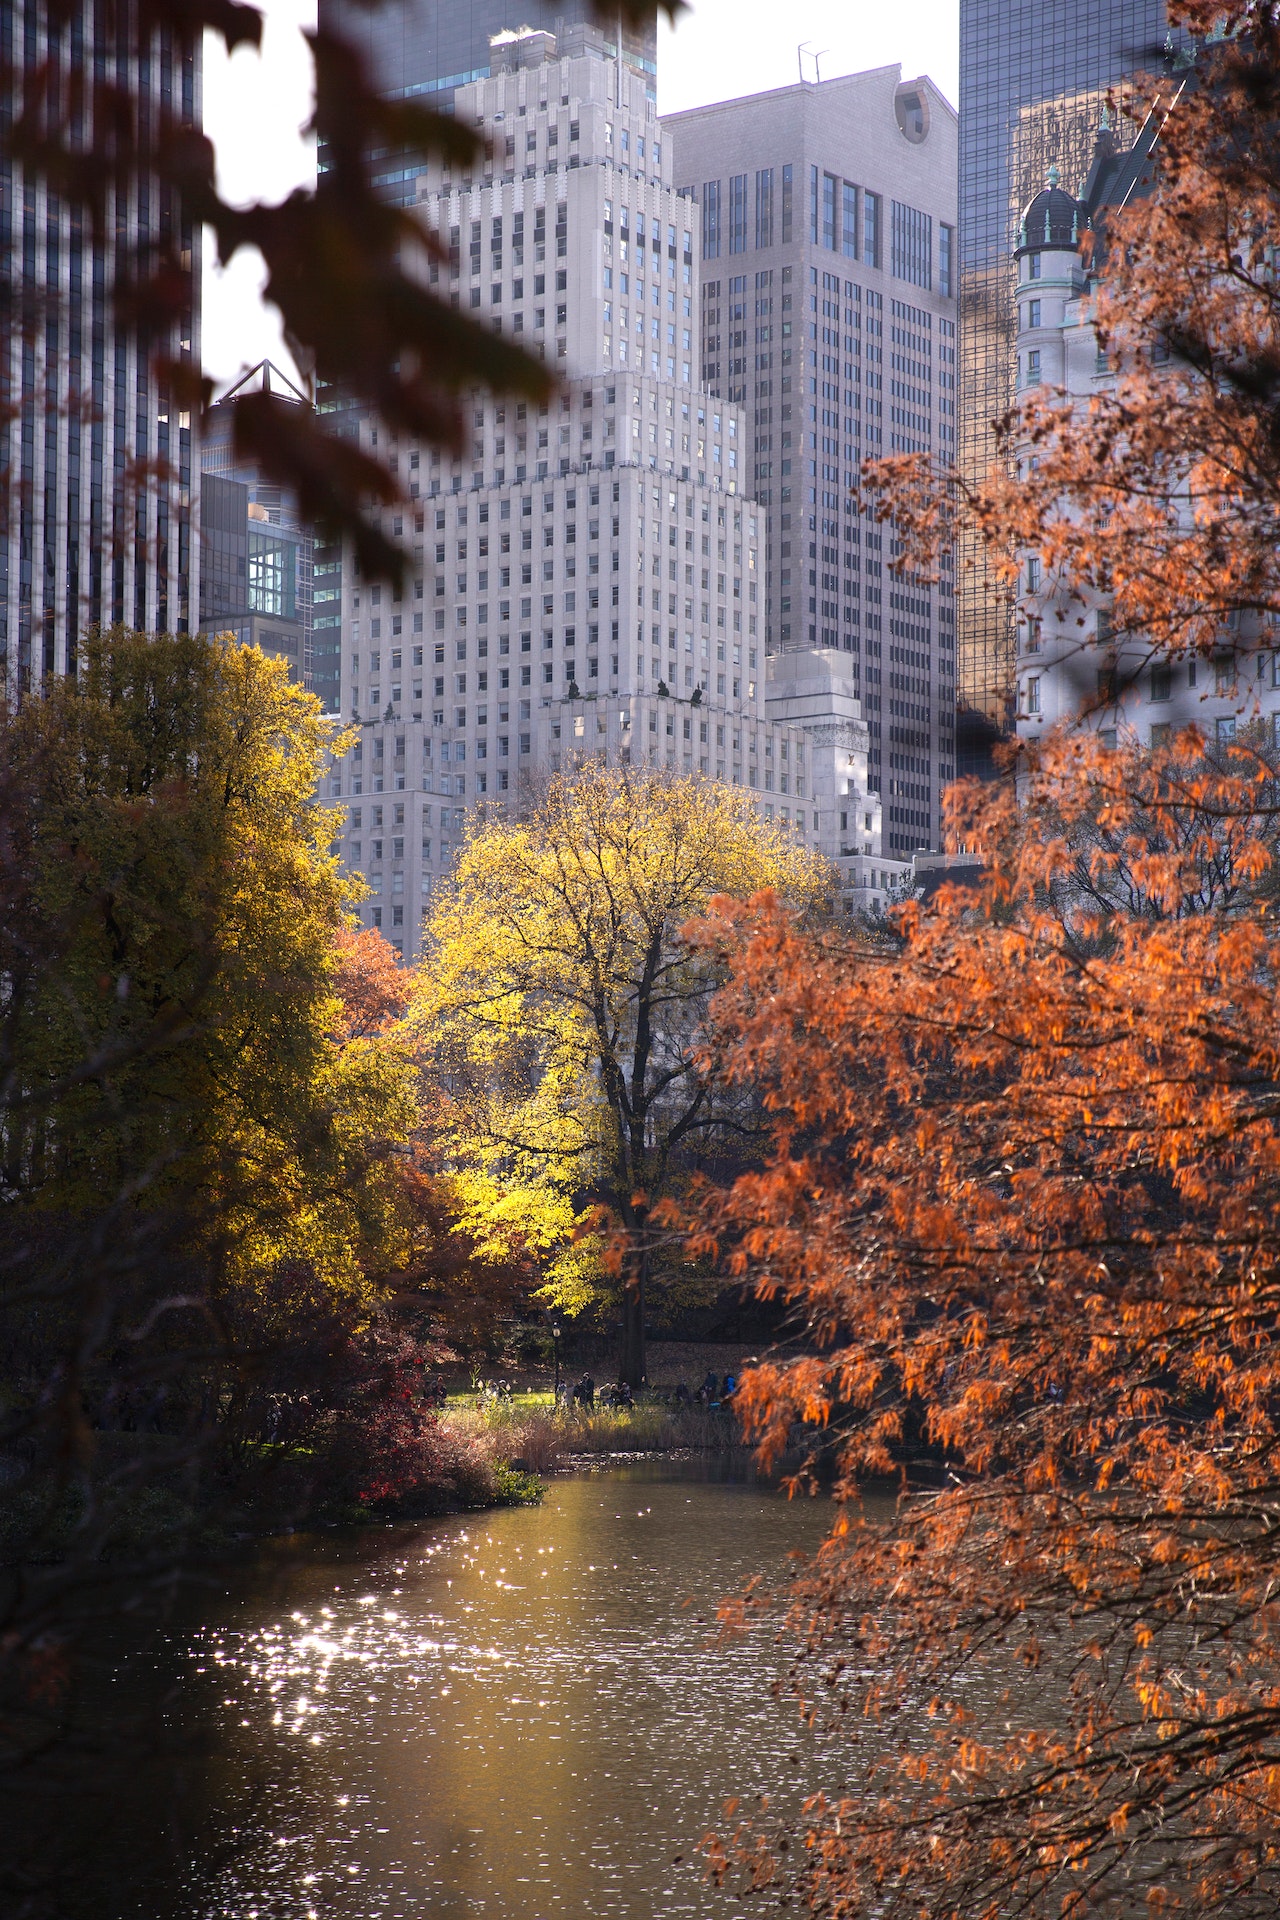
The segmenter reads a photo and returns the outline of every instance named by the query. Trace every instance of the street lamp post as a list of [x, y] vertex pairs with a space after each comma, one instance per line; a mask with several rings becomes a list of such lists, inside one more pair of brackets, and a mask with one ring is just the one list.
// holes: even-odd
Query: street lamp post
[[562, 1331], [562, 1327], [558, 1317], [553, 1317], [551, 1321], [551, 1330], [553, 1342], [554, 1370], [554, 1400], [558, 1405], [560, 1382], [560, 1366], [559, 1343]]

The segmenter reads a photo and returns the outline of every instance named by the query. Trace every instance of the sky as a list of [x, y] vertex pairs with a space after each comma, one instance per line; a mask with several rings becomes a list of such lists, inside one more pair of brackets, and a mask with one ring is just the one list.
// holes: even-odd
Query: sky
[[[695, 0], [676, 26], [659, 25], [658, 112], [670, 112], [790, 83], [798, 77], [801, 56], [806, 78], [813, 78], [815, 55], [821, 78], [899, 62], [907, 78], [927, 73], [954, 104], [958, 78], [958, 0], [897, 0], [891, 5], [854, 4], [854, 0], [778, 0]], [[311, 110], [309, 53], [300, 33], [315, 18], [314, 0], [263, 0], [266, 27], [261, 55], [241, 47], [229, 60], [221, 42], [210, 36], [205, 49], [205, 126], [217, 149], [220, 190], [233, 203], [275, 202], [314, 178], [314, 148], [301, 134]], [[243, 250], [225, 271], [207, 262], [204, 293], [204, 364], [221, 390], [267, 355], [291, 372], [293, 365], [282, 343], [276, 311], [260, 298], [264, 267], [259, 255]]]

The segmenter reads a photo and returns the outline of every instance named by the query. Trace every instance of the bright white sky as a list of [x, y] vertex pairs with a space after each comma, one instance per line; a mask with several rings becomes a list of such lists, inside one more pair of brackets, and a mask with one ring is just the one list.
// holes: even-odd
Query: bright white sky
[[[695, 0], [676, 28], [659, 27], [659, 112], [669, 112], [789, 83], [798, 77], [797, 46], [805, 41], [819, 57], [822, 78], [898, 62], [908, 78], [927, 72], [954, 103], [958, 91], [958, 0], [900, 0], [886, 7], [854, 5], [848, 0]], [[299, 132], [311, 113], [309, 53], [299, 34], [315, 17], [314, 0], [265, 0], [266, 28], [262, 55], [241, 48], [229, 61], [220, 41], [210, 37], [205, 52], [205, 125], [217, 148], [221, 191], [235, 202], [277, 201], [314, 176], [314, 150]], [[207, 266], [204, 293], [204, 361], [221, 388], [266, 355], [292, 370], [281, 340], [276, 311], [261, 301], [263, 268], [260, 256], [241, 252], [226, 273]], [[805, 77], [813, 76], [812, 59], [806, 54]]]

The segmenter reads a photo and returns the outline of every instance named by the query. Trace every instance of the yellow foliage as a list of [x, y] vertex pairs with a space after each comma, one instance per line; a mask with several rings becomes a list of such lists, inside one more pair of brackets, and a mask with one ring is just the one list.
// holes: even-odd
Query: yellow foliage
[[591, 765], [551, 782], [524, 819], [491, 819], [472, 836], [427, 916], [424, 957], [415, 980], [412, 1020], [440, 1097], [436, 1124], [442, 1158], [477, 1179], [477, 1205], [506, 1219], [513, 1209], [544, 1254], [551, 1255], [547, 1293], [569, 1312], [585, 1306], [603, 1287], [600, 1237], [581, 1238], [589, 1204], [602, 1201], [625, 1228], [634, 1229], [668, 1187], [679, 1148], [707, 1138], [724, 1117], [706, 1059], [708, 1005], [721, 976], [717, 964], [682, 939], [682, 929], [720, 893], [743, 897], [771, 888], [801, 906], [822, 894], [825, 864], [760, 815], [748, 795], [700, 780]]
[[369, 1270], [386, 1270], [399, 1233], [389, 1155], [410, 1138], [418, 1108], [412, 1061], [404, 1043], [385, 1037], [343, 1042], [335, 944], [354, 896], [331, 850], [336, 818], [315, 799], [328, 754], [344, 745], [314, 699], [257, 649], [190, 636], [145, 636], [120, 630], [88, 640], [77, 678], [53, 682], [6, 725], [5, 757], [32, 798], [30, 849], [32, 911], [59, 932], [58, 968], [15, 1003], [11, 1024], [17, 1073], [39, 1115], [45, 1088], [59, 1088], [52, 1124], [40, 1132], [42, 1178], [31, 1197], [45, 1208], [77, 1211], [127, 1187], [143, 1206], [181, 1204], [243, 1302], [266, 1296], [283, 1269], [331, 1303], [360, 1304]]

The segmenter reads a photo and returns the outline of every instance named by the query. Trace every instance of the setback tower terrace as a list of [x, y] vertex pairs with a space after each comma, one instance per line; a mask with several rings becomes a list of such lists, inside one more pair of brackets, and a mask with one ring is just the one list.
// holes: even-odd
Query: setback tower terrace
[[471, 177], [435, 164], [417, 179], [414, 198], [449, 247], [449, 259], [422, 268], [443, 295], [541, 354], [562, 377], [547, 408], [477, 397], [470, 407], [471, 444], [460, 462], [422, 445], [392, 447], [412, 502], [388, 519], [415, 559], [400, 596], [343, 568], [341, 712], [358, 730], [358, 745], [332, 776], [331, 793], [345, 802], [344, 858], [372, 887], [364, 914], [409, 958], [431, 888], [448, 869], [475, 808], [518, 807], [538, 778], [585, 758], [649, 765], [743, 786], [767, 813], [837, 861], [847, 904], [873, 905], [904, 882], [906, 867], [883, 856], [879, 798], [867, 788], [867, 728], [846, 657], [832, 647], [765, 659], [765, 509], [747, 494], [743, 409], [707, 393], [698, 379], [696, 340], [701, 251], [698, 204], [673, 186], [670, 152], [643, 77], [617, 61], [599, 30], [575, 26], [558, 41], [543, 31], [503, 35], [492, 45], [490, 77], [457, 90], [455, 110], [485, 131], [491, 156]]

